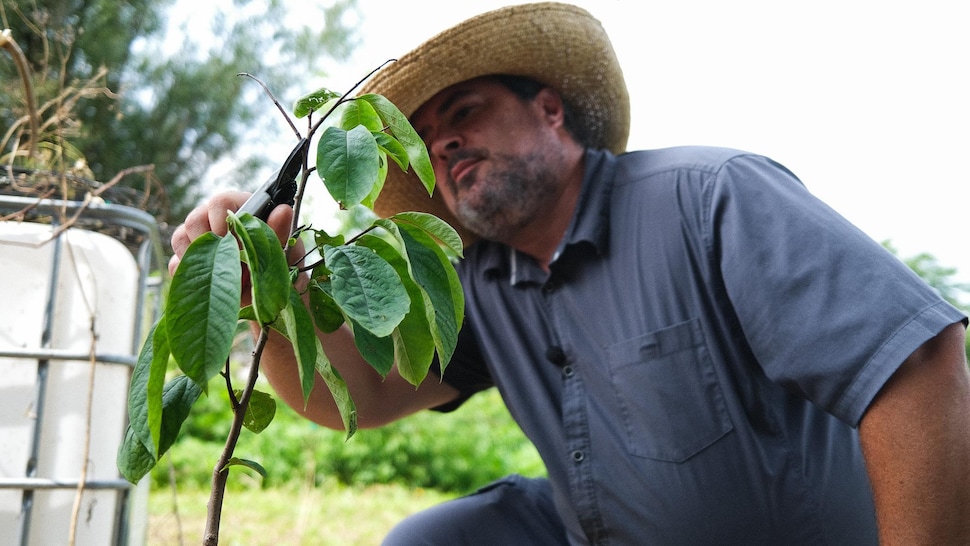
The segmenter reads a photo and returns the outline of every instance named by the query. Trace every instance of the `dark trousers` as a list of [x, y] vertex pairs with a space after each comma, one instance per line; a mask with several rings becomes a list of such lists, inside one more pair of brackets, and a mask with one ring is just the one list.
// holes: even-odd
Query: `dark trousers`
[[470, 495], [446, 502], [406, 518], [393, 529], [384, 540], [384, 546], [511, 546], [550, 546], [567, 544], [565, 529], [554, 507], [551, 487], [547, 479], [531, 479], [516, 475], [511, 475], [482, 488]]

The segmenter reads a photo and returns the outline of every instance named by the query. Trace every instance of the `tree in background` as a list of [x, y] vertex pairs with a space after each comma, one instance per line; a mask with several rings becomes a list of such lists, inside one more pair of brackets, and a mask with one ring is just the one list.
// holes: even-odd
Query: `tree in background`
[[[211, 25], [202, 31], [184, 26], [184, 40], [167, 36], [168, 18], [177, 0], [0, 0], [0, 28], [10, 29], [34, 71], [34, 87], [38, 106], [56, 99], [63, 87], [93, 81], [102, 92], [89, 94], [78, 104], [70, 127], [70, 142], [85, 160], [94, 180], [106, 180], [132, 165], [155, 165], [155, 176], [165, 188], [165, 198], [152, 213], [163, 222], [179, 222], [205, 192], [205, 182], [219, 161], [232, 160], [233, 180], [248, 180], [270, 158], [244, 155], [242, 145], [251, 144], [250, 152], [291, 136], [283, 128], [272, 104], [253, 81], [236, 76], [240, 71], [255, 74], [279, 96], [286, 97], [288, 91], [305, 91], [308, 81], [322, 75], [327, 62], [345, 59], [356, 43], [347, 20], [356, 12], [356, 0], [335, 0], [324, 8], [300, 5], [298, 13], [290, 13], [280, 0], [236, 0], [221, 11], [204, 2], [191, 3], [193, 25], [202, 19]], [[0, 63], [0, 135], [23, 116], [25, 100], [18, 73], [12, 63]], [[99, 76], [102, 66], [108, 73]]]
[[[958, 269], [944, 266], [938, 262], [937, 258], [930, 254], [925, 252], [906, 258], [902, 258], [903, 262], [939, 293], [947, 301], [965, 312], [970, 312], [970, 302], [967, 301], [970, 294], [970, 284], [957, 282], [954, 278]], [[883, 246], [898, 256], [898, 250], [888, 241], [883, 241]], [[970, 337], [966, 338], [966, 352], [970, 361]]]

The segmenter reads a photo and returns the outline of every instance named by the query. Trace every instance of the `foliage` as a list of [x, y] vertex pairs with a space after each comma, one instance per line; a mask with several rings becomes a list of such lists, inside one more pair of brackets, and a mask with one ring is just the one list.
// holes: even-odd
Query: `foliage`
[[[275, 417], [275, 403], [269, 395], [255, 390], [261, 355], [271, 330], [279, 331], [292, 345], [305, 402], [318, 376], [323, 378], [335, 402], [348, 437], [356, 432], [356, 410], [346, 384], [332, 365], [315, 329], [330, 331], [344, 324], [350, 329], [362, 357], [384, 377], [395, 366], [402, 377], [417, 387], [425, 378], [435, 358], [444, 370], [453, 353], [464, 312], [463, 293], [449, 256], [462, 254], [462, 242], [455, 229], [430, 214], [406, 212], [375, 220], [369, 228], [349, 239], [309, 227], [296, 227], [298, 212], [284, 246], [263, 219], [250, 213], [269, 214], [265, 206], [245, 204], [238, 212], [228, 212], [226, 235], [207, 232], [190, 243], [174, 273], [161, 314], [144, 345], [135, 366], [129, 396], [129, 427], [117, 458], [122, 476], [135, 484], [153, 468], [172, 443], [189, 411], [218, 375], [224, 379], [233, 415], [225, 446], [214, 468], [205, 544], [217, 543], [222, 502], [230, 467], [238, 464], [265, 475], [265, 468], [258, 462], [232, 456], [243, 426], [258, 434]], [[381, 190], [391, 159], [402, 171], [413, 170], [429, 193], [433, 190], [434, 176], [426, 148], [404, 115], [384, 97], [371, 94], [349, 99], [324, 90], [312, 97], [327, 96], [326, 101], [297, 101], [298, 114], [307, 118], [308, 130], [299, 142], [278, 175], [255, 194], [257, 202], [268, 194], [294, 196], [297, 212], [310, 174], [314, 172], [337, 202], [351, 206], [372, 203]], [[244, 390], [234, 390], [229, 357], [239, 322], [251, 321], [260, 329]], [[309, 266], [287, 264], [286, 249], [299, 235], [311, 238], [321, 259]], [[320, 129], [314, 169], [308, 167], [307, 145]], [[166, 382], [170, 360], [182, 373]], [[309, 284], [295, 282], [310, 270]], [[313, 123], [313, 112], [324, 111], [321, 121]], [[239, 310], [240, 300], [251, 302]]]
[[[967, 295], [970, 294], [970, 284], [956, 282], [954, 278], [958, 269], [940, 264], [936, 257], [928, 253], [924, 252], [913, 256], [902, 258], [903, 262], [941, 295], [946, 300], [953, 305], [966, 309], [970, 305], [966, 300]], [[890, 242], [886, 241], [882, 245], [898, 256], [898, 252]]]
[[[302, 6], [297, 20], [279, 1], [238, 0], [221, 9], [201, 2], [197, 7], [213, 10], [212, 15], [194, 19], [211, 21], [211, 29], [184, 28], [184, 39], [166, 42], [167, 11], [176, 0], [0, 0], [0, 26], [9, 29], [26, 54], [34, 73], [38, 106], [60, 104], [65, 89], [89, 88], [66, 135], [95, 180], [107, 180], [131, 165], [154, 165], [157, 177], [165, 184], [167, 201], [148, 211], [170, 224], [181, 219], [200, 197], [216, 163], [238, 157], [243, 146], [256, 142], [266, 144], [266, 135], [280, 133], [266, 116], [264, 98], [250, 91], [237, 72], [255, 72], [276, 89], [287, 90], [295, 83], [294, 72], [307, 79], [320, 75], [326, 58], [345, 59], [353, 45], [352, 30], [346, 24], [347, 16], [355, 10], [355, 0], [337, 0], [325, 8]], [[16, 126], [23, 117], [25, 98], [12, 64], [0, 62], [0, 132]], [[266, 159], [258, 157], [233, 161], [233, 178], [248, 181]], [[17, 142], [8, 142], [0, 155], [10, 152]]]
[[[243, 457], [260, 461], [267, 471], [264, 479], [251, 472], [231, 483], [235, 489], [309, 486], [320, 487], [335, 479], [346, 485], [400, 484], [412, 489], [426, 488], [454, 493], [465, 493], [513, 472], [537, 477], [544, 474], [544, 466], [534, 447], [510, 417], [496, 390], [490, 390], [472, 398], [456, 411], [446, 414], [423, 412], [381, 428], [361, 430], [349, 442], [343, 433], [320, 427], [302, 417], [286, 405], [280, 405], [270, 433], [244, 435], [237, 446], [237, 452]], [[181, 438], [152, 473], [153, 488], [167, 488], [169, 464], [174, 468], [175, 480], [181, 488], [204, 487], [211, 477], [210, 470], [199, 466], [199, 460], [213, 460], [217, 457], [231, 420], [231, 404], [225, 389], [210, 389], [209, 395], [201, 400], [184, 424]]]

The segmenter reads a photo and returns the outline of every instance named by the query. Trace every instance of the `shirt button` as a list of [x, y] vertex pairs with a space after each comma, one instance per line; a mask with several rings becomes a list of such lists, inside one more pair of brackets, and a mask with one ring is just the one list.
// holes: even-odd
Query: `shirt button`
[[562, 370], [562, 372], [563, 376], [568, 378], [573, 376], [575, 372], [573, 367], [571, 366], [565, 366]]
[[571, 453], [571, 457], [572, 459], [575, 463], [579, 463], [581, 462], [585, 459], [585, 455], [583, 451], [581, 450], [575, 450]]
[[545, 283], [542, 288], [543, 294], [547, 295], [551, 294], [557, 290], [560, 286], [558, 281], [550, 280]]

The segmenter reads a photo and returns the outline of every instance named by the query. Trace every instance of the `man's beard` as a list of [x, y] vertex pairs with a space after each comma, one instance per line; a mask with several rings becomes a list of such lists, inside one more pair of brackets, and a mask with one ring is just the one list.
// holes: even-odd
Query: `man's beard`
[[[519, 231], [530, 223], [535, 221], [543, 209], [551, 207], [559, 188], [560, 183], [548, 166], [549, 158], [539, 153], [532, 153], [525, 157], [502, 154], [490, 154], [488, 159], [492, 166], [487, 179], [476, 180], [472, 188], [474, 195], [464, 195], [456, 191], [455, 214], [465, 227], [483, 238], [495, 241], [507, 242]], [[456, 190], [454, 180], [449, 181]]]

